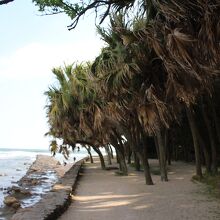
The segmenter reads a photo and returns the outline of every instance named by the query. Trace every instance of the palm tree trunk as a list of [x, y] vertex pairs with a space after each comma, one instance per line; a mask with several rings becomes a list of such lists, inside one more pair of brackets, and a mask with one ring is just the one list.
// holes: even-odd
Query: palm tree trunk
[[114, 137], [112, 138], [113, 144], [114, 146], [118, 146], [116, 148], [120, 166], [122, 174], [124, 175], [128, 175], [128, 171], [126, 162], [125, 157], [124, 146], [122, 142], [121, 137], [117, 132], [116, 130], [113, 130], [114, 134]]
[[153, 185], [152, 176], [151, 178], [150, 168], [148, 160], [147, 145], [147, 140], [148, 142], [147, 136], [142, 129], [141, 133], [142, 135], [141, 139], [142, 145], [142, 155], [144, 155], [140, 158], [142, 158], [142, 162], [141, 160], [143, 166], [145, 177], [145, 181], [147, 185]]
[[199, 146], [201, 146], [204, 156], [206, 169], [207, 174], [210, 174], [211, 172], [211, 162], [209, 150], [206, 145], [201, 135], [200, 134], [199, 130], [197, 128], [197, 137]]
[[111, 157], [111, 153], [109, 147], [110, 146], [105, 146], [105, 149], [107, 154], [108, 164], [111, 165], [112, 164]]
[[214, 104], [211, 98], [208, 98], [208, 103], [211, 108], [212, 114], [213, 119], [216, 131], [218, 143], [220, 144], [220, 124], [216, 111]]
[[119, 170], [121, 171], [122, 170], [121, 161], [120, 163], [119, 153], [117, 148], [115, 148], [116, 150], [116, 161], [119, 165]]
[[93, 147], [94, 150], [98, 155], [99, 156], [102, 169], [105, 170], [106, 168], [104, 158], [101, 152], [97, 147]]
[[202, 172], [201, 160], [200, 153], [200, 148], [198, 143], [197, 132], [198, 134], [197, 129], [195, 119], [191, 111], [191, 109], [186, 107], [186, 111], [188, 120], [190, 127], [193, 140], [194, 149], [195, 153], [196, 169], [196, 175], [201, 179], [203, 177]]
[[132, 152], [131, 150], [128, 155], [127, 162], [129, 164], [131, 164], [131, 160]]
[[165, 141], [164, 139], [165, 144], [166, 154], [166, 160], [168, 163], [168, 165], [171, 165], [171, 158], [170, 147], [170, 143], [168, 142], [169, 136], [169, 132], [167, 128], [165, 128], [165, 132], [164, 137]]
[[116, 150], [116, 161], [119, 165], [120, 164], [119, 161], [120, 161], [119, 158], [117, 151], [117, 148], [115, 148]]
[[156, 135], [159, 151], [159, 157], [160, 165], [161, 177], [161, 181], [168, 181], [167, 173], [166, 158], [166, 153], [165, 144], [160, 130], [158, 130], [156, 131]]
[[127, 150], [127, 164], [131, 164], [131, 160], [132, 152], [131, 147], [131, 143], [127, 143], [126, 148], [127, 146], [126, 152]]
[[137, 141], [134, 133], [134, 129], [132, 134], [131, 130], [127, 135], [127, 138], [130, 143], [131, 150], [133, 155], [134, 162], [134, 166], [136, 171], [140, 171], [141, 169], [140, 160], [138, 155], [137, 154], [137, 144], [138, 146]]
[[147, 158], [145, 157], [144, 156], [143, 165], [145, 177], [145, 181], [146, 185], [154, 185], [153, 181], [151, 176], [149, 163]]
[[170, 137], [170, 133], [167, 129], [166, 145], [166, 156], [167, 154], [166, 158], [169, 166], [170, 164], [171, 166], [171, 162], [172, 150], [172, 142]]
[[114, 159], [114, 154], [113, 153], [112, 146], [109, 145], [109, 149], [111, 154], [111, 159]]
[[152, 177], [151, 176], [149, 163], [147, 158], [147, 154], [145, 151], [144, 154], [138, 153], [137, 154], [137, 155], [140, 160], [144, 170], [145, 181], [146, 185], [153, 185]]
[[127, 176], [128, 175], [128, 171], [125, 158], [123, 154], [119, 151], [119, 155], [121, 166], [121, 170], [123, 174], [123, 175]]
[[211, 155], [212, 159], [211, 166], [211, 171], [213, 175], [216, 175], [217, 173], [217, 153], [215, 141], [215, 138], [213, 134], [214, 134], [210, 121], [208, 117], [207, 112], [205, 109], [204, 103], [202, 102], [201, 108], [202, 106], [202, 111], [203, 117], [205, 122], [209, 137], [211, 148]]
[[154, 136], [154, 141], [156, 149], [157, 157], [158, 155], [159, 167], [160, 165], [159, 152], [159, 148], [158, 141], [156, 136]]
[[90, 158], [90, 162], [93, 163], [94, 163], [93, 158], [91, 152], [90, 147], [84, 146], [88, 153]]
[[139, 158], [136, 153], [137, 152], [133, 152], [134, 159], [134, 163], [135, 169], [136, 171], [140, 171], [141, 166], [140, 168], [140, 162]]
[[126, 175], [124, 176], [128, 175], [128, 171], [125, 158], [122, 152], [121, 153], [119, 149], [116, 149], [116, 152], [119, 159], [119, 168], [123, 175]]

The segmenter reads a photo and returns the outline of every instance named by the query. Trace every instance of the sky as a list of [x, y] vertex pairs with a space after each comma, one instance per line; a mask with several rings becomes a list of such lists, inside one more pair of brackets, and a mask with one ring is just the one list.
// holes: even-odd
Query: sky
[[48, 148], [49, 144], [49, 139], [43, 136], [48, 130], [45, 108], [46, 102], [46, 97], [42, 94], [55, 82], [51, 70], [52, 68], [75, 62], [80, 62], [94, 59], [98, 55], [103, 44], [96, 32], [94, 17], [91, 13], [82, 19], [76, 29], [71, 31], [67, 31], [67, 27], [72, 21], [65, 15], [42, 16], [34, 5], [31, 0], [16, 0], [16, 1], [0, 7], [0, 105], [0, 148]]

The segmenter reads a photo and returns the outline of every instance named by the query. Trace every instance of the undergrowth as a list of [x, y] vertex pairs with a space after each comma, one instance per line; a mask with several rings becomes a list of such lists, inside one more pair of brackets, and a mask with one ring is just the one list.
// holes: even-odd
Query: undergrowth
[[[160, 175], [160, 167], [156, 166], [151, 166], [150, 169], [150, 173], [153, 175]], [[135, 164], [133, 163], [129, 164], [131, 167], [135, 168]], [[144, 166], [140, 165], [140, 171], [143, 171], [143, 167]], [[170, 169], [168, 166], [167, 169], [168, 173], [170, 170]]]
[[206, 185], [207, 186], [206, 189], [207, 191], [206, 192], [211, 195], [220, 199], [220, 173], [217, 173], [219, 174], [215, 176], [206, 174], [203, 175], [203, 178], [199, 178], [198, 176], [194, 176], [192, 177], [192, 181], [195, 181], [200, 182]]

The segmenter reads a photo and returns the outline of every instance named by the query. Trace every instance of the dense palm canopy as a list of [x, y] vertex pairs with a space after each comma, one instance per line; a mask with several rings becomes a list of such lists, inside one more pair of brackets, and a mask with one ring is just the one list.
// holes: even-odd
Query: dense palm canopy
[[15, 0], [0, 0], [0, 5], [4, 5], [14, 1]]
[[[45, 93], [48, 97], [47, 115], [50, 128], [49, 134], [55, 138], [62, 139], [64, 143], [74, 147], [76, 143], [92, 146], [96, 150], [104, 146], [115, 146], [122, 172], [127, 175], [125, 158], [132, 154], [138, 169], [138, 160], [143, 165], [147, 185], [152, 183], [148, 163], [149, 151], [156, 152], [160, 162], [161, 179], [167, 181], [167, 175], [166, 162], [179, 156], [174, 152], [180, 144], [184, 153], [184, 159], [189, 159], [191, 151], [195, 153], [196, 167], [197, 176], [202, 177], [201, 166], [203, 159], [206, 166], [206, 171], [213, 174], [217, 174], [217, 158], [219, 152], [215, 145], [220, 144], [219, 113], [219, 104], [215, 98], [219, 91], [219, 70], [220, 56], [219, 43], [220, 39], [219, 28], [220, 3], [216, 1], [206, 1], [202, 0], [190, 1], [159, 0], [139, 1], [91, 1], [87, 4], [83, 2], [73, 3], [61, 1], [34, 1], [41, 10], [52, 13], [67, 13], [73, 20], [73, 24], [69, 26], [70, 29], [74, 28], [80, 17], [90, 9], [100, 9], [102, 14], [101, 23], [108, 15], [110, 23], [108, 28], [98, 27], [98, 31], [106, 46], [92, 64], [72, 65], [52, 70], [58, 80], [58, 87], [53, 86]], [[203, 140], [204, 133], [208, 135], [208, 140]]]

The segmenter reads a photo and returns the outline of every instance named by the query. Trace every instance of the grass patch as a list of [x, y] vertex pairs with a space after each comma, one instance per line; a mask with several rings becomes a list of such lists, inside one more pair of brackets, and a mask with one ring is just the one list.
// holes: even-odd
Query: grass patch
[[[153, 175], [160, 175], [161, 174], [160, 169], [160, 167], [158, 166], [151, 166], [150, 169], [150, 173]], [[133, 163], [129, 164], [131, 167], [135, 168], [135, 164]], [[141, 164], [140, 168], [141, 170], [139, 171], [143, 171], [143, 167]], [[170, 169], [168, 166], [167, 169], [168, 173], [170, 170]]]
[[207, 175], [208, 174], [204, 175], [204, 178], [200, 181], [203, 183], [207, 185], [207, 187], [208, 193], [209, 193], [214, 196], [220, 199], [220, 174], [219, 174], [215, 176]]
[[160, 169], [159, 167], [151, 167], [150, 170], [151, 174], [154, 175], [160, 175], [161, 174]]
[[116, 167], [112, 167], [114, 166], [110, 167], [106, 167], [106, 170], [118, 170], [120, 168]]
[[125, 176], [125, 174], [121, 171], [116, 171], [115, 174], [117, 176]]
[[192, 179], [190, 179], [194, 182], [202, 182], [202, 178], [200, 176], [196, 175], [192, 176]]
[[[135, 163], [130, 163], [129, 166], [135, 168]], [[140, 164], [140, 169], [143, 170], [143, 166], [141, 165]]]
[[206, 185], [207, 186], [206, 189], [207, 191], [206, 192], [212, 196], [216, 197], [216, 198], [220, 199], [220, 174], [219, 174], [215, 176], [210, 175], [206, 174], [205, 173], [202, 179], [197, 176], [193, 176], [192, 179], [193, 183], [195, 181], [200, 182]]

